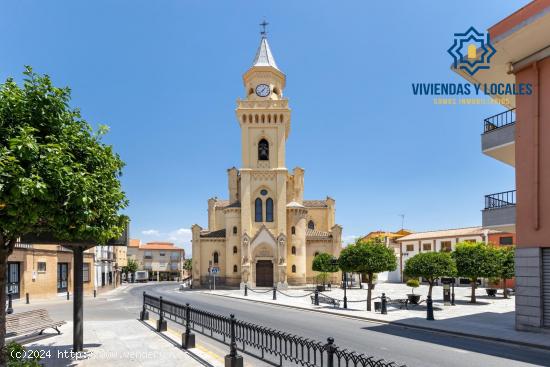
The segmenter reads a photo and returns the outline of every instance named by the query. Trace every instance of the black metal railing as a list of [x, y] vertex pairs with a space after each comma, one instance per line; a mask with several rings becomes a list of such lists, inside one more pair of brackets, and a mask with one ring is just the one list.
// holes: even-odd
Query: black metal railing
[[235, 357], [237, 350], [275, 366], [289, 366], [293, 365], [311, 367], [396, 367], [397, 364], [343, 349], [336, 346], [333, 338], [328, 338], [326, 343], [321, 342], [240, 320], [235, 319], [234, 314], [227, 317], [192, 307], [188, 304], [183, 305], [144, 293], [143, 298], [143, 307], [142, 316], [149, 312], [158, 314], [161, 320], [169, 320], [185, 327], [185, 335], [189, 336], [191, 329], [227, 345], [231, 348], [229, 355]]
[[486, 133], [499, 128], [512, 124], [516, 122], [516, 117], [515, 108], [511, 109], [484, 119], [484, 133]]
[[485, 209], [491, 209], [502, 208], [516, 205], [516, 190], [512, 190], [510, 191], [503, 192], [487, 195], [485, 197]]

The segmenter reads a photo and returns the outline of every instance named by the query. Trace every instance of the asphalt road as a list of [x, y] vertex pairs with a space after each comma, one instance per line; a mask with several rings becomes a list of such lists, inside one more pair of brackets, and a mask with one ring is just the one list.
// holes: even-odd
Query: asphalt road
[[[175, 283], [162, 283], [160, 284], [132, 285], [125, 290], [106, 297], [100, 295], [97, 299], [87, 298], [85, 302], [84, 320], [112, 320], [138, 317], [143, 291], [177, 302], [189, 302], [192, 306], [222, 315], [234, 314], [238, 318], [312, 339], [323, 341], [329, 336], [333, 337], [337, 346], [413, 367], [496, 366], [550, 366], [550, 351], [484, 340], [396, 326], [388, 325], [307, 311], [297, 310], [187, 291], [179, 292]], [[53, 318], [63, 318], [70, 321], [72, 317], [72, 302], [64, 301], [57, 301], [52, 305], [41, 305], [49, 310]], [[219, 354], [224, 354], [227, 348], [200, 336], [200, 342]], [[262, 365], [251, 358], [245, 356], [248, 365], [258, 366]]]

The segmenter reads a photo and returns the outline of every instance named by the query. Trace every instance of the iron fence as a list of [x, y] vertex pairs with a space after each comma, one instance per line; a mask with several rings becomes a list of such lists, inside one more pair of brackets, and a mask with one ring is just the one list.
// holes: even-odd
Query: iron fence
[[515, 108], [511, 109], [484, 119], [484, 133], [486, 133], [499, 128], [512, 124], [516, 122], [516, 117]]
[[158, 314], [160, 320], [170, 320], [185, 327], [185, 333], [181, 340], [187, 340], [192, 330], [212, 338], [229, 346], [230, 350], [229, 356], [236, 357], [237, 350], [259, 359], [269, 364], [276, 366], [335, 367], [397, 367], [396, 363], [387, 361], [337, 347], [334, 343], [334, 339], [329, 337], [325, 343], [292, 334], [241, 320], [236, 320], [233, 314], [228, 317], [191, 307], [188, 303], [184, 305], [149, 295], [144, 292], [143, 301], [142, 320], [148, 311]]
[[504, 192], [487, 195], [485, 197], [485, 209], [493, 209], [507, 207], [516, 205], [516, 190], [512, 190]]

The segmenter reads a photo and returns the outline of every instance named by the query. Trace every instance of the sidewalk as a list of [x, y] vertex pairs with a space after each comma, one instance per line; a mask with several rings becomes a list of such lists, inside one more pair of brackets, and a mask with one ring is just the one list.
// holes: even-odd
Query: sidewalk
[[68, 323], [61, 328], [62, 334], [32, 342], [25, 345], [28, 349], [41, 351], [45, 357], [39, 362], [48, 367], [77, 366], [100, 366], [104, 367], [124, 365], [141, 366], [170, 366], [174, 365], [187, 366], [204, 366], [185, 351], [179, 348], [152, 330], [146, 325], [137, 320], [123, 320], [121, 321], [87, 321], [84, 329], [85, 351], [78, 355], [72, 354], [72, 323]]
[[[234, 298], [277, 305], [362, 319], [372, 321], [426, 329], [461, 335], [514, 343], [529, 346], [550, 349], [550, 339], [548, 334], [515, 331], [515, 298], [503, 299], [501, 295], [496, 298], [488, 297], [482, 287], [477, 289], [477, 304], [469, 304], [470, 287], [455, 287], [456, 306], [444, 306], [442, 299], [442, 287], [434, 287], [433, 294], [435, 321], [426, 321], [426, 309], [425, 302], [420, 305], [401, 309], [389, 307], [387, 315], [374, 312], [374, 301], [372, 305], [372, 311], [366, 311], [366, 290], [353, 289], [347, 291], [348, 309], [343, 309], [343, 302], [339, 302], [341, 308], [334, 308], [329, 305], [313, 306], [310, 298], [311, 290], [297, 289], [288, 289], [277, 293], [277, 300], [272, 300], [272, 292], [259, 293], [249, 290], [246, 298], [243, 290], [200, 290], [201, 293]], [[405, 298], [410, 289], [403, 284], [382, 283], [376, 285], [372, 298], [380, 297], [382, 293], [391, 298]], [[322, 294], [342, 301], [344, 295], [342, 289], [334, 289]], [[421, 294], [421, 299], [425, 299], [428, 291], [428, 286], [422, 286], [415, 290], [415, 294]], [[266, 290], [257, 290], [261, 292]]]

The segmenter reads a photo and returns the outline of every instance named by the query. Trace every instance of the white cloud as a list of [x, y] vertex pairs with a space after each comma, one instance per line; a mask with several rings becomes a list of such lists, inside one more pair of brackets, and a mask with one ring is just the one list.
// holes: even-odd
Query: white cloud
[[345, 235], [347, 236], [342, 236], [342, 243], [345, 247], [346, 246], [351, 243], [355, 242], [355, 240], [360, 236], [354, 235]]
[[180, 228], [175, 230], [163, 231], [154, 229], [142, 230], [140, 240], [145, 243], [150, 242], [170, 242], [174, 244], [179, 247], [183, 247], [186, 251], [186, 256], [190, 256], [191, 252], [191, 248], [190, 243], [191, 243], [192, 235], [191, 229], [185, 228]]
[[150, 236], [156, 236], [160, 235], [160, 232], [158, 230], [154, 229], [150, 229], [148, 230], [144, 230], [141, 232], [143, 235]]

